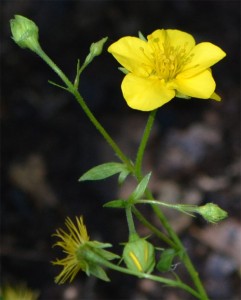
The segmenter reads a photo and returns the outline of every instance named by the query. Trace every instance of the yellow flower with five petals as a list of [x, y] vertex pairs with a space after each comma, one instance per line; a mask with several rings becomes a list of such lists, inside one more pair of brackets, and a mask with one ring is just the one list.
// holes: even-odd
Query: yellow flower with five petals
[[175, 97], [186, 98], [194, 97], [197, 98], [221, 100], [215, 92], [216, 85], [212, 75], [210, 67], [226, 56], [225, 52], [215, 45], [208, 42], [204, 42], [196, 44], [193, 36], [183, 31], [168, 29], [169, 30], [159, 29], [147, 36], [147, 40], [140, 38], [129, 36], [120, 39], [109, 47], [108, 50], [125, 69], [127, 74], [124, 78], [121, 86], [124, 98], [129, 106], [134, 109], [145, 111], [151, 111], [165, 104]]

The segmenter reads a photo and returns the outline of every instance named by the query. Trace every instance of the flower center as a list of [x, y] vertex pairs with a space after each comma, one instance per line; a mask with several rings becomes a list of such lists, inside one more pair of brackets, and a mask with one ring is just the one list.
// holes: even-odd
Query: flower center
[[152, 60], [153, 69], [150, 75], [156, 76], [161, 80], [169, 81], [174, 78], [183, 70], [184, 66], [192, 60], [193, 54], [189, 54], [188, 44], [184, 44], [179, 46], [174, 47], [167, 38], [162, 45], [159, 43], [159, 39], [154, 39], [152, 45], [153, 49]]

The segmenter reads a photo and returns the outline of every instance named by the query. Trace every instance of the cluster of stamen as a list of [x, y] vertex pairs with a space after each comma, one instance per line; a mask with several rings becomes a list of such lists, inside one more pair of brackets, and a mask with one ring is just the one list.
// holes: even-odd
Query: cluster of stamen
[[147, 75], [152, 76], [157, 76], [161, 80], [165, 80], [166, 82], [176, 77], [178, 73], [179, 73], [183, 70], [184, 66], [192, 60], [193, 54], [190, 54], [187, 50], [187, 43], [180, 46], [173, 47], [168, 39], [162, 44], [159, 43], [159, 39], [154, 39], [152, 44], [153, 50], [152, 57], [149, 57], [150, 64], [152, 67], [152, 71]]
[[182, 70], [187, 63], [192, 59], [192, 55], [188, 55], [187, 50], [187, 44], [185, 44], [181, 46], [175, 46], [177, 47], [172, 46], [168, 40], [166, 40], [162, 45], [160, 48], [160, 44], [156, 40], [154, 44], [153, 42], [154, 49], [153, 54], [154, 68], [153, 72], [154, 70], [155, 75], [159, 77], [159, 79], [163, 79], [166, 81], [168, 81], [176, 77], [177, 74], [182, 71]]

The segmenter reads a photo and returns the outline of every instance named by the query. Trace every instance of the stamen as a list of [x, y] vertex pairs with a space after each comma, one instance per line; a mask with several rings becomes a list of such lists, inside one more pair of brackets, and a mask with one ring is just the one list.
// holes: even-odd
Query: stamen
[[181, 45], [175, 47], [171, 45], [171, 43], [167, 35], [164, 42], [161, 45], [158, 38], [153, 39], [154, 43], [152, 43], [153, 51], [154, 71], [153, 69], [152, 73], [159, 77], [158, 78], [162, 80], [168, 81], [176, 77], [176, 76], [184, 67], [188, 63], [192, 60], [193, 54], [189, 55], [188, 50], [187, 52], [188, 42], [181, 46]]

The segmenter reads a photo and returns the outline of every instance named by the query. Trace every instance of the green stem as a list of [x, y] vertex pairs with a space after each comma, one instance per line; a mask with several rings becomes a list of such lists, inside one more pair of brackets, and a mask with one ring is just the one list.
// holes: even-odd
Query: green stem
[[147, 199], [148, 200], [142, 199], [141, 200], [137, 200], [136, 199], [135, 204], [151, 204], [163, 206], [168, 207], [168, 208], [177, 210], [190, 216], [195, 217], [193, 214], [190, 213], [198, 212], [198, 206], [194, 205], [184, 204], [172, 204], [160, 201], [155, 200], [151, 200]]
[[[200, 294], [202, 300], [208, 300], [207, 295], [200, 280], [199, 276], [192, 263], [183, 245], [178, 236], [172, 228], [169, 223], [165, 216], [159, 208], [155, 204], [151, 204], [153, 210], [157, 216], [174, 243], [176, 249], [180, 250], [180, 259], [182, 260], [186, 267], [196, 287]], [[138, 150], [135, 167], [135, 174], [139, 183], [143, 177], [141, 172], [142, 168], [142, 163], [144, 152], [151, 130], [156, 115], [156, 111], [152, 111], [149, 116], [145, 130]], [[152, 193], [147, 188], [146, 190], [145, 195], [151, 200], [154, 200]]]
[[115, 142], [96, 118], [90, 110], [82, 97], [76, 88], [69, 80], [59, 67], [50, 59], [44, 51], [40, 48], [37, 54], [47, 63], [62, 80], [66, 85], [68, 89], [69, 92], [74, 95], [74, 96], [82, 108], [84, 112], [91, 122], [104, 138], [122, 162], [126, 164], [126, 166], [131, 170], [129, 171], [133, 172], [133, 166], [130, 161], [124, 154]]
[[[180, 258], [186, 267], [187, 270], [189, 274], [193, 281], [193, 282], [200, 294], [200, 299], [204, 300], [208, 300], [208, 297], [197, 272], [192, 263], [181, 241], [178, 236], [170, 225], [170, 224], [165, 216], [159, 208], [155, 204], [151, 204], [151, 206], [153, 210], [157, 216], [171, 238], [172, 240], [175, 244], [175, 248], [180, 251]], [[154, 199], [151, 192], [147, 189], [146, 192], [148, 199], [154, 200]]]
[[150, 133], [154, 122], [157, 110], [153, 110], [149, 115], [147, 122], [138, 150], [135, 163], [135, 173], [137, 178], [140, 179], [142, 176], [141, 172], [142, 168], [142, 163], [145, 150]]
[[129, 240], [130, 242], [136, 240], [134, 239], [138, 238], [138, 235], [136, 231], [133, 219], [132, 213], [131, 206], [125, 209], [127, 221], [129, 232]]
[[197, 291], [196, 291], [189, 286], [180, 281], [173, 280], [154, 275], [149, 274], [147, 273], [143, 273], [128, 269], [112, 263], [100, 257], [98, 263], [100, 263], [104, 266], [113, 270], [127, 274], [140, 278], [145, 279], [147, 279], [165, 284], [165, 285], [180, 288], [186, 291], [194, 296], [198, 299], [199, 299], [203, 300]]
[[162, 232], [150, 223], [142, 214], [134, 205], [132, 208], [132, 210], [133, 212], [139, 221], [152, 232], [158, 237], [171, 247], [173, 248], [177, 248], [176, 247], [175, 243], [170, 239]]
[[62, 80], [66, 85], [68, 88], [68, 89], [70, 93], [73, 87], [73, 84], [71, 83], [67, 77], [62, 71], [52, 60], [42, 49], [43, 48], [39, 48], [36, 52], [50, 67]]

